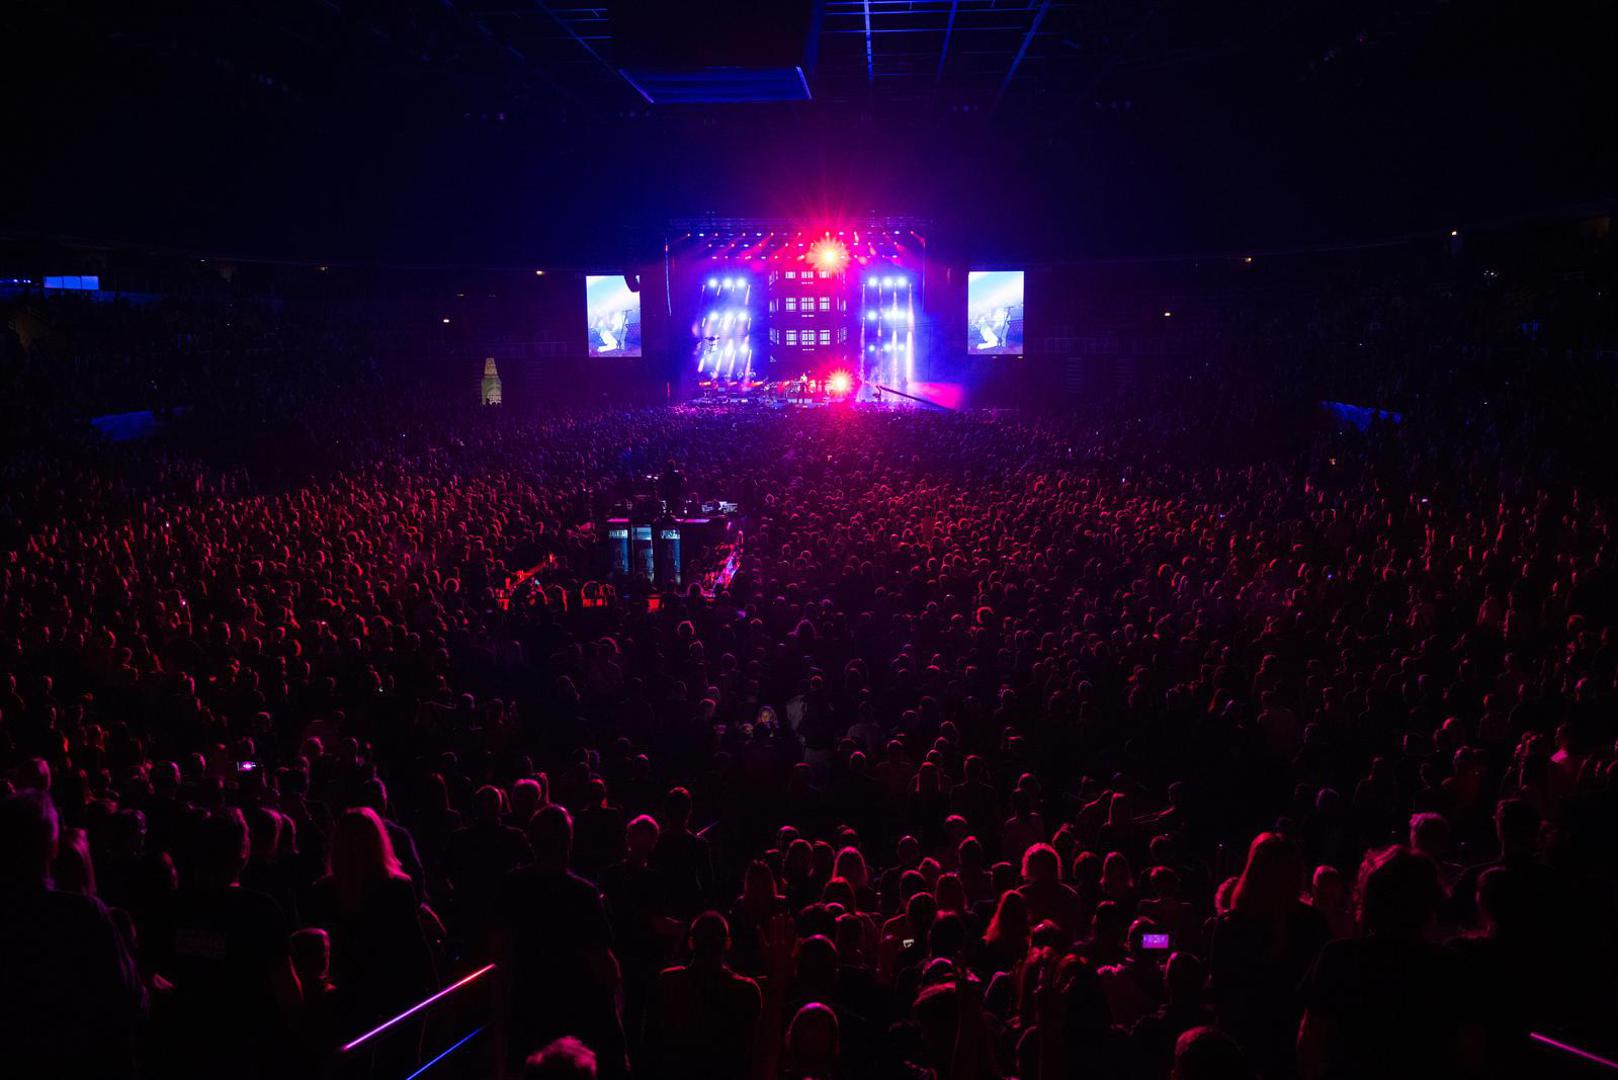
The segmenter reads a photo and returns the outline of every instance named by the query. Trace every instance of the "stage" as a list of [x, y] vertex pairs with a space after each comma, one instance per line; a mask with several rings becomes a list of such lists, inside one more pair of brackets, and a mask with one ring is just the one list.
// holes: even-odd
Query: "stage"
[[665, 249], [666, 295], [676, 342], [686, 327], [685, 363], [679, 375], [680, 398], [766, 393], [799, 404], [825, 403], [848, 397], [874, 401], [862, 388], [872, 383], [903, 390], [908, 382], [925, 377], [931, 339], [927, 308], [928, 269], [924, 223], [916, 219], [870, 219], [813, 224], [799, 220], [731, 218], [672, 222]]
[[925, 409], [957, 410], [962, 396], [958, 387], [930, 383], [928, 389], [942, 393], [942, 401], [871, 383], [838, 387], [834, 381], [789, 380], [778, 383], [700, 383], [697, 394], [683, 404], [700, 407], [739, 406], [775, 409], [845, 407], [902, 411]]

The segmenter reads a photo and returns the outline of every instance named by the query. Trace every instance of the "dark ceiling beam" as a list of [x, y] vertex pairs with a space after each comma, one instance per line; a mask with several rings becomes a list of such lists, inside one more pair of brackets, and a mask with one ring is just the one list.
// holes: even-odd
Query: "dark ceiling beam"
[[[941, 13], [953, 0], [870, 0], [870, 5], [878, 16], [901, 16]], [[834, 17], [859, 13], [866, 5], [865, 0], [828, 0], [827, 14]]]
[[[901, 5], [886, 4], [881, 0], [869, 0], [874, 20], [935, 20], [940, 27], [948, 17], [952, 4], [958, 8], [958, 19], [963, 29], [970, 28], [972, 18], [992, 18], [998, 16], [1016, 16], [1025, 14], [1037, 6], [1032, 0], [1024, 0], [1020, 3], [1003, 2], [992, 6], [970, 6], [959, 0], [936, 0], [930, 3], [901, 1]], [[825, 13], [825, 18], [853, 22], [862, 20], [866, 0], [842, 0], [828, 4]], [[1074, 0], [1053, 0], [1050, 6], [1058, 10], [1079, 10], [1083, 5]]]
[[[944, 28], [934, 26], [930, 27], [884, 28], [873, 28], [870, 32], [871, 36], [894, 35], [933, 34], [946, 33]], [[969, 30], [974, 33], [1008, 33], [1023, 34], [1026, 28], [1021, 23], [1001, 26], [985, 26], [962, 28], [964, 33]], [[867, 32], [859, 27], [846, 29], [829, 29], [822, 32], [827, 35], [846, 36], [863, 35]]]
[[1050, 0], [1042, 0], [1030, 23], [1028, 29], [1006, 74], [1003, 79], [995, 96], [994, 107], [997, 108], [1014, 78], [1016, 73], [1050, 6]]
[[458, 7], [453, 0], [439, 0], [441, 7], [466, 21], [475, 32], [493, 47], [513, 59], [520, 70], [542, 82], [545, 86], [576, 106], [585, 107], [586, 103], [561, 84], [550, 77], [541, 66], [533, 64], [525, 54], [491, 29], [480, 15]]
[[1130, 29], [1126, 37], [1114, 47], [1104, 63], [1097, 68], [1090, 80], [1084, 96], [1093, 98], [1098, 95], [1104, 82], [1123, 67], [1126, 61], [1126, 55], [1143, 35], [1149, 25], [1157, 14], [1161, 5], [1158, 1], [1144, 6], [1137, 21]]
[[654, 104], [652, 99], [620, 70], [607, 61], [593, 46], [578, 33], [569, 21], [550, 8], [545, 0], [534, 0], [535, 5], [543, 12], [592, 58], [613, 75], [616, 79], [620, 79], [648, 104]]
[[812, 97], [813, 93], [809, 86], [809, 80], [817, 72], [820, 59], [821, 40], [826, 17], [826, 0], [809, 0], [809, 15], [804, 47], [801, 53], [800, 74], [806, 92]]

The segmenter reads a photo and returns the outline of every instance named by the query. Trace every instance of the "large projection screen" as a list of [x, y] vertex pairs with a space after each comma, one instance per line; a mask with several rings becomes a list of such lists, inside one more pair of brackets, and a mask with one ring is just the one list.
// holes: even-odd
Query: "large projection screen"
[[631, 291], [623, 276], [592, 276], [586, 276], [587, 324], [588, 350], [591, 357], [621, 356], [636, 357], [641, 356], [641, 314], [639, 293]]
[[1024, 348], [1024, 274], [1022, 270], [969, 271], [967, 306], [968, 340], [967, 348], [970, 355], [1022, 355]]

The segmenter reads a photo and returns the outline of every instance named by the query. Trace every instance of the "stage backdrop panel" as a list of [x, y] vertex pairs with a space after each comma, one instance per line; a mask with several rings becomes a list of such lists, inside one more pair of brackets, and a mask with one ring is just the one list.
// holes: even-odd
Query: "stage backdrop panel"
[[1021, 356], [1024, 350], [1024, 272], [1020, 270], [969, 271], [967, 300], [968, 354], [973, 355]]
[[641, 354], [641, 310], [639, 293], [631, 290], [623, 276], [586, 276], [587, 328], [589, 355], [593, 357], [621, 356], [638, 358]]

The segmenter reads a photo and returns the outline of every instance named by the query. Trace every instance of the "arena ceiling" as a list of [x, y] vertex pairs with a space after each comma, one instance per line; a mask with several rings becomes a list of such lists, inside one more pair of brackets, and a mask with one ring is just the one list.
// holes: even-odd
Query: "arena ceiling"
[[[1142, 92], [1149, 97], [1218, 92], [1210, 73], [1261, 75], [1278, 91], [1290, 83], [1361, 82], [1377, 68], [1401, 63], [1439, 36], [1455, 48], [1454, 24], [1489, 19], [1484, 5], [1458, 5], [1439, 0], [1393, 3], [1262, 0], [1238, 5], [1172, 0], [689, 0], [671, 5], [697, 37], [721, 37], [717, 24], [751, 10], [767, 25], [783, 10], [801, 21], [811, 52], [803, 64], [812, 99], [827, 104], [981, 109], [1009, 104], [1121, 105]], [[26, 17], [30, 44], [131, 70], [145, 67], [264, 103], [281, 99], [333, 106], [331, 93], [356, 82], [432, 96], [442, 111], [505, 112], [510, 119], [558, 105], [607, 116], [646, 103], [621, 73], [625, 58], [613, 28], [644, 1], [580, 3], [576, 0], [289, 0], [235, 5], [184, 4], [100, 9], [38, 3]], [[744, 65], [756, 25], [731, 28], [731, 50]]]
[[[1239, 5], [1183, 0], [259, 0], [243, 4], [70, 6], [36, 0], [8, 10], [15, 60], [0, 71], [0, 91], [16, 106], [0, 228], [312, 249], [328, 244], [379, 256], [419, 253], [498, 259], [532, 248], [631, 245], [658, 233], [669, 217], [695, 214], [916, 213], [942, 222], [997, 207], [996, 235], [1088, 251], [1141, 251], [1360, 236], [1526, 212], [1613, 194], [1618, 152], [1605, 130], [1612, 6], [1581, 0], [1536, 12], [1501, 0], [1257, 0]], [[641, 67], [774, 63], [793, 50], [804, 99], [679, 105], [624, 72]], [[740, 83], [733, 97], [781, 98], [781, 83]]]

